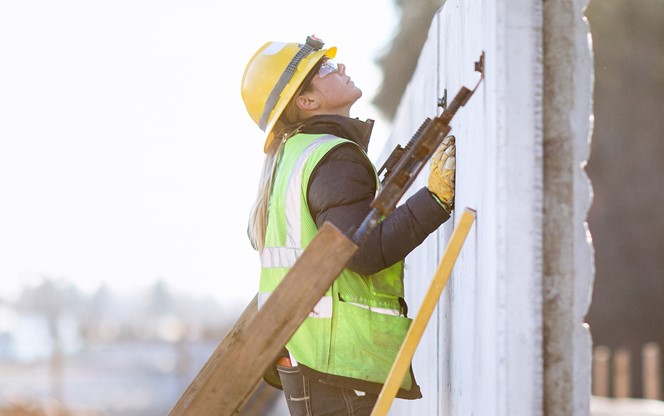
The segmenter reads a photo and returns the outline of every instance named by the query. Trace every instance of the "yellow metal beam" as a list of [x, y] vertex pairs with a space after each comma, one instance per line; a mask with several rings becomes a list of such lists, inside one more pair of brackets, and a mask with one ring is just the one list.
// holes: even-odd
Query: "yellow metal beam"
[[411, 325], [379, 396], [370, 416], [383, 416], [387, 414], [400, 385], [410, 365], [412, 358], [430, 318], [450, 275], [454, 265], [476, 216], [474, 210], [466, 208], [454, 230], [444, 254], [417, 315]]

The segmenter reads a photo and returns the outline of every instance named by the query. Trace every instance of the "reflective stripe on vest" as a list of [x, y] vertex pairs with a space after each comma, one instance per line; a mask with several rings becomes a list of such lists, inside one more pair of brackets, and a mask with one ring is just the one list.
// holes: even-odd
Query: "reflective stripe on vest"
[[286, 217], [287, 231], [286, 242], [288, 247], [302, 247], [301, 236], [301, 213], [300, 194], [302, 183], [302, 170], [304, 165], [313, 151], [321, 144], [329, 140], [339, 140], [335, 136], [329, 135], [324, 135], [315, 140], [305, 148], [298, 159], [292, 171], [288, 182], [286, 194]]
[[265, 247], [261, 255], [261, 266], [264, 268], [289, 268], [293, 266], [303, 251], [301, 248], [287, 247]]
[[[331, 296], [323, 296], [308, 315], [311, 318], [332, 318], [332, 308], [333, 302]], [[354, 302], [347, 302], [350, 304], [367, 309], [373, 312], [386, 315], [395, 316], [403, 316], [402, 311], [393, 309], [376, 307], [371, 307], [367, 305]], [[258, 292], [258, 308], [261, 308], [267, 300], [271, 294], [271, 292]]]
[[[309, 318], [332, 318], [332, 306], [333, 302], [331, 296], [323, 296], [308, 315]], [[258, 292], [258, 308], [262, 307], [267, 300], [271, 294], [270, 292]]]

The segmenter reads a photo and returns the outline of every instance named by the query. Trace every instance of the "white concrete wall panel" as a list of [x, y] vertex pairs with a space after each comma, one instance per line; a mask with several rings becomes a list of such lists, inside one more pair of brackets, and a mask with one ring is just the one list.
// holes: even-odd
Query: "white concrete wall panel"
[[[568, 27], [553, 29], [568, 31], [574, 40], [571, 46], [573, 83], [569, 109], [549, 109], [569, 120], [574, 159], [572, 187], [573, 199], [572, 249], [560, 251], [573, 253], [573, 288], [559, 305], [572, 305], [573, 322], [569, 331], [571, 349], [567, 364], [574, 370], [567, 392], [573, 403], [561, 407], [562, 414], [587, 414], [590, 391], [590, 336], [582, 322], [589, 306], [593, 272], [593, 253], [585, 221], [591, 199], [590, 184], [583, 168], [588, 155], [592, 116], [592, 61], [587, 26], [582, 13], [588, 0], [551, 0], [560, 3], [545, 10], [541, 3], [524, 0], [448, 0], [435, 17], [415, 73], [398, 110], [392, 135], [381, 156], [383, 160], [397, 143], [405, 144], [425, 118], [440, 114], [437, 102], [446, 89], [449, 103], [462, 85], [472, 88], [480, 75], [474, 71], [474, 62], [485, 52], [485, 79], [467, 105], [459, 110], [451, 125], [457, 142], [456, 213], [469, 206], [477, 211], [476, 221], [415, 355], [412, 365], [425, 398], [414, 401], [395, 400], [390, 415], [479, 415], [530, 416], [544, 414], [547, 386], [544, 382], [543, 313], [543, 224], [549, 223], [544, 216], [543, 140], [544, 79], [560, 79], [559, 74], [544, 73], [543, 59], [568, 50], [554, 50], [562, 46], [549, 42], [551, 50], [543, 50], [543, 19], [559, 19], [568, 8], [564, 1], [574, 5]], [[453, 218], [406, 258], [406, 292], [412, 317], [417, 313], [457, 219]], [[426, 184], [429, 169], [425, 168], [405, 197]]]
[[[396, 400], [389, 413], [396, 415], [479, 415], [530, 416], [543, 414], [542, 289], [543, 156], [542, 113], [543, 68], [542, 63], [542, 3], [524, 0], [448, 0], [434, 19], [416, 71], [398, 110], [392, 135], [381, 157], [385, 158], [397, 143], [405, 144], [425, 118], [441, 114], [437, 102], [446, 88], [450, 102], [461, 86], [473, 87], [479, 76], [474, 70], [474, 62], [485, 52], [485, 79], [467, 105], [459, 110], [451, 124], [457, 145], [457, 214], [467, 207], [477, 210], [477, 218], [413, 360], [416, 377], [423, 390], [424, 399], [415, 401]], [[590, 203], [588, 182], [581, 165], [588, 155], [590, 100], [589, 77], [592, 65], [587, 44], [587, 30], [581, 18], [576, 26], [579, 64], [574, 71], [578, 80], [574, 124], [578, 170], [575, 177], [575, 264], [581, 276], [575, 287], [575, 318], [579, 325], [576, 341], [580, 353], [575, 353], [575, 382], [579, 383], [575, 414], [582, 414], [587, 405], [583, 398], [589, 388], [589, 339], [581, 323], [587, 310], [592, 276], [592, 253], [586, 240], [585, 217]], [[406, 284], [411, 316], [416, 315], [455, 224], [453, 218], [406, 258]], [[426, 167], [406, 196], [425, 185], [429, 171]], [[586, 1], [577, 0], [578, 14]]]
[[[457, 143], [457, 211], [470, 207], [477, 210], [477, 221], [465, 245], [436, 313], [414, 360], [415, 373], [423, 387], [424, 399], [418, 402], [398, 402], [392, 409], [400, 414], [473, 414], [536, 415], [542, 406], [538, 393], [541, 380], [539, 290], [539, 221], [532, 211], [541, 212], [541, 189], [539, 173], [541, 141], [538, 141], [540, 76], [537, 67], [537, 53], [539, 46], [537, 9], [530, 12], [535, 16], [529, 20], [522, 15], [518, 24], [498, 26], [494, 15], [486, 15], [506, 5], [498, 3], [488, 8], [486, 2], [449, 0], [434, 20], [427, 45], [418, 65], [418, 70], [400, 108], [395, 126], [399, 130], [414, 131], [424, 118], [435, 113], [435, 101], [420, 102], [412, 97], [431, 93], [420, 88], [432, 84], [422, 79], [430, 77], [436, 81], [438, 98], [446, 88], [449, 102], [462, 85], [472, 87], [480, 75], [472, 70], [483, 50], [486, 58], [486, 78], [468, 104], [458, 112], [452, 124]], [[428, 284], [409, 278], [415, 268], [430, 279], [451, 232], [451, 221], [435, 236], [408, 257], [408, 294], [414, 312], [420, 304], [413, 302], [413, 297], [420, 300]], [[509, 60], [495, 51], [515, 50], [519, 58]], [[427, 352], [435, 350], [436, 369], [431, 364], [434, 357]], [[426, 173], [418, 179], [425, 185]], [[519, 316], [518, 321], [510, 321], [509, 316]], [[506, 35], [510, 30], [514, 32], [512, 38]]]
[[[405, 145], [426, 117], [431, 117], [437, 114], [438, 87], [437, 82], [438, 61], [436, 29], [435, 24], [431, 29], [428, 40], [421, 53], [418, 64], [418, 69], [411, 81], [400, 105], [398, 118], [408, 120], [410, 122], [395, 124], [392, 132], [390, 141], [384, 148], [383, 160], [398, 143]], [[427, 399], [414, 401], [394, 400], [389, 414], [417, 415], [439, 415], [438, 399], [440, 392], [440, 373], [436, 370], [445, 366], [439, 361], [442, 357], [436, 334], [440, 333], [438, 312], [435, 311], [419, 345], [413, 365], [417, 382], [421, 386], [423, 394]], [[406, 260], [406, 296], [409, 306], [409, 316], [413, 317], [419, 309], [432, 277], [436, 270], [440, 249], [437, 236], [432, 235], [414, 252]], [[406, 198], [426, 184], [426, 167], [403, 197]]]

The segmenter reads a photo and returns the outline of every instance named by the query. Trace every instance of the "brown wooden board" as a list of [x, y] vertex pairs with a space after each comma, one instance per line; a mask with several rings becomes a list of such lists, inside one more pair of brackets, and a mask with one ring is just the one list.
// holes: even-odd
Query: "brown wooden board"
[[260, 309], [256, 310], [256, 298], [251, 302], [236, 324], [225, 337], [170, 412], [170, 416], [222, 415], [234, 415], [250, 397], [260, 381], [264, 372], [356, 252], [359, 247], [331, 224], [326, 222], [280, 284]]

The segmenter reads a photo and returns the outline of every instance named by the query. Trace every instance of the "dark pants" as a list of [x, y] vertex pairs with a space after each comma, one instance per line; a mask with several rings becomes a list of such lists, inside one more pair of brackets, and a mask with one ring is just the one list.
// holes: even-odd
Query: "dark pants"
[[277, 368], [287, 402], [290, 414], [296, 416], [369, 416], [377, 400], [377, 395], [358, 393], [353, 390], [340, 388], [320, 383], [315, 380], [304, 377], [297, 367], [286, 367], [278, 364]]

